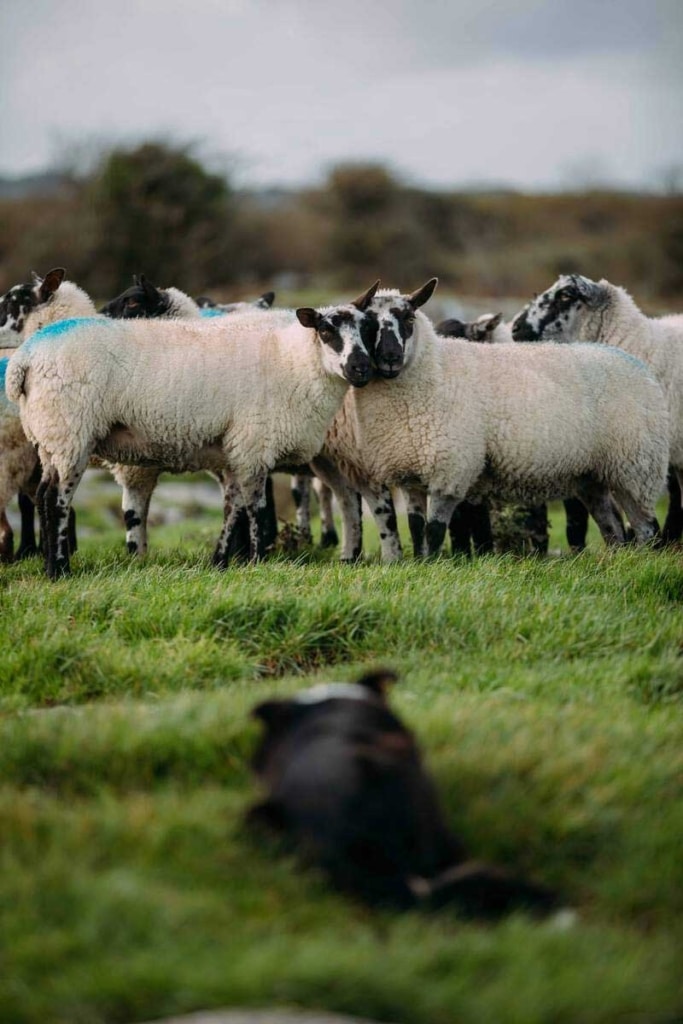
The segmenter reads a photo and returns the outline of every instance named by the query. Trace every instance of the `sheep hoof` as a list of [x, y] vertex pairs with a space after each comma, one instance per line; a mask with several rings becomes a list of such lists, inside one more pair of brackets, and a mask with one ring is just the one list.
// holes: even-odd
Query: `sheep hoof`
[[40, 548], [35, 544], [27, 544], [20, 546], [16, 554], [16, 561], [21, 561], [25, 559], [39, 556], [42, 553]]
[[321, 536], [321, 547], [323, 549], [337, 546], [339, 543], [338, 535], [335, 528], [324, 531]]

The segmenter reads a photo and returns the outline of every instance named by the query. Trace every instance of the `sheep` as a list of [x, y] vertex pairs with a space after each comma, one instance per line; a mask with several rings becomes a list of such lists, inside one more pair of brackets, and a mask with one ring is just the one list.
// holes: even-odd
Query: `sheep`
[[[195, 301], [177, 288], [158, 289], [143, 274], [133, 277], [134, 285], [101, 308], [100, 313], [115, 319], [146, 318], [168, 318], [197, 319], [204, 313]], [[126, 543], [129, 553], [141, 556], [147, 552], [147, 525], [150, 501], [162, 470], [158, 467], [144, 467], [106, 464], [122, 489], [122, 508], [126, 531]], [[231, 553], [240, 557], [249, 551], [249, 527], [246, 515], [242, 514], [234, 529]], [[266, 503], [268, 522], [266, 543], [270, 548], [277, 538], [277, 521], [271, 480], [266, 486]], [[271, 291], [253, 303], [235, 303], [235, 312], [256, 308], [268, 308], [275, 295]], [[230, 508], [231, 482], [226, 474], [212, 474], [221, 486], [226, 514]], [[222, 311], [215, 315], [227, 315]]]
[[249, 517], [251, 558], [260, 559], [264, 552], [264, 491], [267, 474], [280, 462], [306, 463], [321, 449], [326, 430], [350, 386], [363, 387], [370, 379], [372, 364], [364, 341], [365, 311], [377, 289], [379, 281], [352, 303], [320, 310], [305, 307], [292, 311], [258, 311], [212, 321], [154, 320], [111, 321], [104, 317], [65, 321], [37, 332], [10, 360], [5, 381], [9, 398], [18, 403], [26, 436], [37, 446], [43, 470], [38, 496], [46, 539], [46, 572], [51, 579], [70, 572], [65, 528], [73, 496], [92, 453], [112, 462], [167, 467], [175, 471], [205, 469], [233, 473], [233, 504], [222, 529], [214, 560], [223, 556], [240, 509], [246, 505]]
[[[463, 341], [440, 339], [421, 308], [437, 286], [434, 278], [410, 295], [382, 291], [373, 299], [369, 312], [377, 318], [376, 367], [386, 379], [374, 379], [363, 392], [348, 393], [327, 435], [322, 453], [369, 502], [379, 525], [385, 512], [379, 504], [378, 487], [400, 486], [430, 496], [425, 553], [433, 555], [439, 551], [454, 508], [466, 497], [478, 501], [492, 494], [511, 501], [546, 500], [571, 494], [581, 498], [595, 518], [607, 544], [624, 543], [626, 538], [609, 499], [610, 490], [629, 517], [637, 542], [648, 542], [658, 531], [653, 507], [665, 477], [668, 448], [668, 416], [662, 390], [642, 362], [616, 350], [593, 346], [473, 345]], [[415, 515], [410, 525], [416, 551], [424, 550], [424, 524]], [[400, 544], [392, 538], [382, 554], [386, 558], [400, 557]]]
[[671, 471], [669, 475], [670, 509], [662, 533], [662, 542], [680, 541], [683, 524], [681, 508], [681, 488], [683, 484], [683, 314], [651, 319], [642, 313], [626, 290], [605, 280], [596, 282], [577, 274], [561, 275], [554, 284], [525, 307], [513, 321], [512, 332], [514, 341], [594, 342], [618, 347], [647, 364], [665, 392], [669, 411], [671, 457]]
[[133, 276], [134, 285], [106, 304], [98, 311], [103, 315], [116, 319], [163, 317], [198, 318], [201, 314], [198, 304], [183, 292], [176, 288], [159, 289], [149, 282], [144, 274]]
[[[453, 551], [470, 555], [470, 539], [476, 554], [489, 553], [494, 548], [489, 511], [487, 505], [476, 505], [465, 500], [458, 506], [449, 525], [449, 531]], [[436, 333], [446, 337], [457, 337], [480, 343], [512, 343], [512, 323], [502, 322], [502, 313], [486, 313], [470, 323], [455, 319], [444, 320], [436, 326]], [[539, 505], [519, 511], [524, 519], [519, 525], [523, 536], [528, 537], [533, 551], [539, 554], [548, 554], [548, 518], [546, 505]], [[582, 502], [574, 498], [565, 498], [563, 502], [566, 515], [566, 534], [569, 547], [575, 554], [585, 549], [588, 524], [588, 513]]]
[[247, 823], [286, 838], [324, 870], [334, 886], [370, 905], [385, 905], [401, 910], [413, 908], [435, 909], [451, 902], [462, 915], [493, 920], [518, 908], [543, 916], [559, 907], [556, 893], [494, 865], [469, 860], [462, 842], [448, 829], [433, 782], [423, 767], [415, 738], [390, 708], [385, 691], [397, 678], [389, 669], [367, 673], [356, 684], [332, 683], [315, 686], [286, 699], [268, 700], [255, 707], [251, 714], [265, 727], [252, 759], [252, 769], [268, 790], [266, 798], [249, 809]]
[[474, 321], [465, 322], [455, 318], [446, 319], [435, 326], [436, 333], [444, 337], [450, 337], [463, 338], [470, 341], [482, 343], [512, 343], [511, 325], [502, 321], [502, 313], [486, 313], [481, 315]]
[[201, 311], [201, 315], [206, 316], [224, 315], [228, 313], [248, 311], [253, 308], [262, 309], [272, 308], [275, 297], [274, 291], [267, 291], [253, 301], [241, 301], [230, 303], [217, 303], [207, 296], [202, 296], [198, 297], [194, 300]]
[[[132, 288], [104, 306], [100, 312], [110, 317], [165, 316], [199, 317], [198, 307], [188, 296], [174, 288], [162, 290], [156, 288], [141, 274]], [[144, 538], [143, 550], [146, 545], [146, 523], [149, 501], [160, 472], [147, 468], [107, 465], [122, 488], [124, 516], [127, 527], [128, 550], [137, 550], [138, 539], [134, 532], [138, 529]], [[58, 268], [47, 275], [42, 286], [53, 322], [78, 315], [92, 316], [95, 308], [89, 298], [71, 282], [65, 281], [63, 268]], [[32, 471], [37, 468], [37, 460], [33, 446], [29, 445], [22, 431], [17, 407], [8, 403], [5, 412], [12, 425], [5, 430], [3, 448], [4, 458], [23, 468], [22, 472], [30, 477]], [[22, 542], [16, 557], [37, 553], [33, 520], [33, 497], [40, 476], [31, 483], [29, 493], [19, 492], [22, 529]], [[34, 285], [17, 285], [6, 294], [7, 305], [17, 304], [23, 296], [24, 305], [40, 298], [40, 278], [35, 278]], [[20, 332], [22, 340], [49, 321], [37, 317], [40, 301]], [[17, 493], [13, 483], [10, 487], [11, 494]], [[72, 541], [72, 551], [75, 547], [75, 532]]]
[[[33, 522], [33, 499], [39, 479], [39, 464], [35, 449], [26, 437], [21, 424], [18, 407], [6, 397], [4, 382], [9, 356], [33, 333], [43, 327], [67, 318], [92, 316], [96, 309], [87, 294], [71, 282], [65, 280], [64, 268], [53, 268], [42, 278], [34, 274], [31, 282], [14, 285], [0, 299], [0, 357], [0, 398], [0, 562], [11, 562], [13, 558], [13, 533], [6, 514], [8, 502], [18, 493], [21, 513], [21, 541], [16, 558], [21, 558], [38, 553]], [[72, 549], [76, 546], [72, 517], [70, 528]]]

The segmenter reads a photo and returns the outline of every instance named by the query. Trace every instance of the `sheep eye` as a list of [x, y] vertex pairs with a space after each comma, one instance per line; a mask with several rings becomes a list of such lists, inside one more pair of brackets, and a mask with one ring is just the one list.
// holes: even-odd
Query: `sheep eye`
[[140, 304], [135, 300], [130, 298], [127, 302], [128, 307], [132, 308], [136, 308]]

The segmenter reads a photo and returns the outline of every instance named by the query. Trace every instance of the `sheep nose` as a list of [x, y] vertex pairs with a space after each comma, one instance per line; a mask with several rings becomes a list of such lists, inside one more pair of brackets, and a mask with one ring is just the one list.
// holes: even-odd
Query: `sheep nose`
[[349, 381], [355, 385], [367, 383], [370, 379], [371, 373], [371, 365], [369, 357], [367, 355], [359, 353], [349, 359], [346, 369], [346, 373]]
[[514, 341], [530, 341], [535, 340], [535, 334], [531, 326], [526, 317], [526, 315], [513, 323], [512, 330], [512, 337]]

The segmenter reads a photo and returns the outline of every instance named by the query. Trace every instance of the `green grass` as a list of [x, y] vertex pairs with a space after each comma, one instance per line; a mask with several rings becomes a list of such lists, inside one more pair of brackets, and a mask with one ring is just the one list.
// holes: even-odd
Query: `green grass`
[[[151, 530], [153, 553], [145, 564], [129, 562], [118, 531], [92, 516], [99, 532], [82, 541], [72, 578], [48, 585], [37, 563], [2, 567], [0, 587], [0, 1021], [15, 1024], [93, 1024], [136, 1021], [213, 1006], [280, 1005], [318, 1007], [405, 1024], [607, 1022], [663, 1024], [683, 1013], [683, 707], [683, 558], [680, 552], [605, 551], [597, 544], [583, 556], [519, 560], [511, 557], [380, 566], [375, 559], [351, 569], [320, 553], [217, 573], [208, 566], [215, 516]], [[577, 924], [564, 931], [517, 916], [493, 928], [463, 923], [454, 913], [394, 915], [369, 911], [331, 892], [314, 872], [244, 831], [242, 815], [258, 793], [247, 768], [257, 729], [248, 712], [257, 701], [319, 680], [351, 679], [361, 667], [389, 663], [402, 673], [393, 704], [415, 731], [438, 783], [449, 820], [477, 857], [496, 859], [560, 890], [579, 914]], [[562, 517], [555, 512], [553, 546], [561, 547]]]

